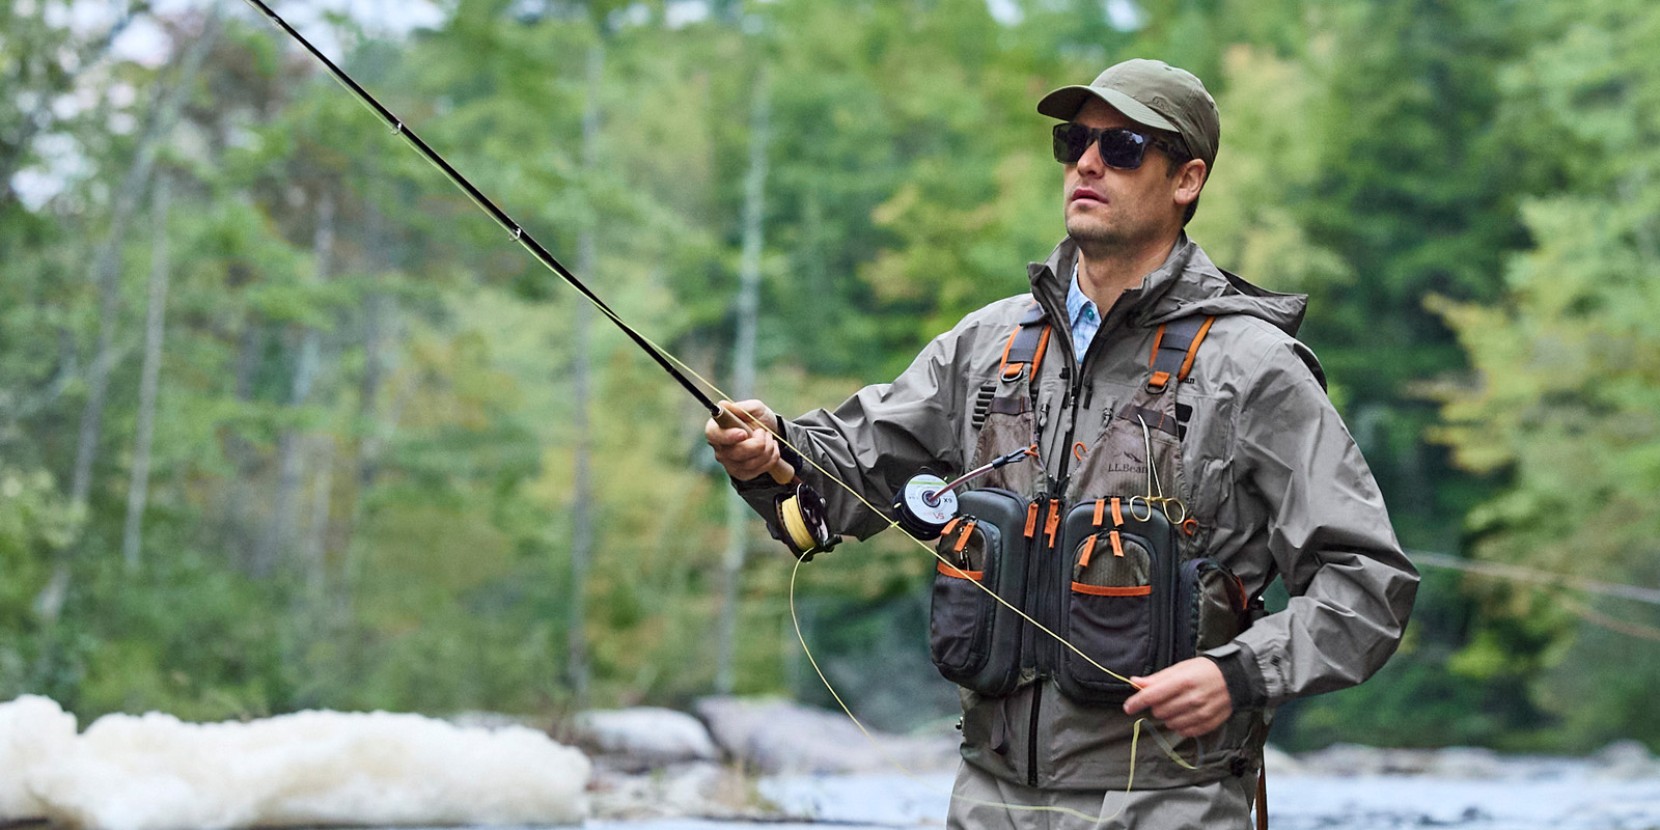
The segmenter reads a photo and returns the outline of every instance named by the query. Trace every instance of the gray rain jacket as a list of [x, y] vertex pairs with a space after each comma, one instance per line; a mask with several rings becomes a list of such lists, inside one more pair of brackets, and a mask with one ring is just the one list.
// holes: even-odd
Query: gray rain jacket
[[[1162, 490], [1179, 494], [1198, 526], [1183, 542], [1185, 555], [1208, 555], [1237, 574], [1250, 596], [1259, 596], [1277, 574], [1291, 596], [1288, 608], [1262, 617], [1231, 642], [1205, 652], [1223, 668], [1236, 713], [1224, 727], [1195, 741], [1164, 732], [1172, 753], [1144, 734], [1133, 772], [1138, 789], [1200, 783], [1255, 770], [1272, 707], [1292, 698], [1357, 685], [1383, 665], [1400, 641], [1416, 593], [1417, 574], [1400, 549], [1375, 482], [1355, 443], [1325, 393], [1323, 376], [1314, 355], [1294, 338], [1307, 298], [1263, 291], [1219, 269], [1183, 235], [1164, 264], [1116, 301], [1080, 365], [1071, 346], [1065, 303], [1076, 247], [1064, 240], [1046, 262], [1029, 266], [1032, 292], [987, 305], [932, 341], [894, 383], [866, 387], [833, 410], [813, 411], [782, 425], [785, 439], [873, 503], [884, 504], [923, 467], [948, 476], [1038, 435], [1040, 459], [1010, 467], [996, 484], [1030, 497], [1061, 494], [1070, 501], [1141, 492], [1146, 459], [1101, 456], [1089, 449], [1114, 445], [1108, 432], [1147, 377], [1149, 356], [1158, 324], [1193, 314], [1217, 317], [1176, 400], [1189, 407], [1181, 440], [1166, 436], [1174, 469], [1162, 468]], [[1035, 787], [1089, 790], [1123, 787], [1130, 773], [1132, 721], [1117, 708], [1076, 704], [1040, 675], [1006, 696], [991, 698], [963, 689], [964, 759], [1000, 778]], [[978, 392], [997, 383], [1003, 348], [1035, 297], [1055, 328], [1026, 413], [977, 426], [972, 416]], [[826, 496], [833, 530], [864, 538], [889, 526], [889, 518], [875, 514], [813, 468], [798, 464], [802, 478]], [[768, 521], [775, 488], [765, 479], [737, 486]]]

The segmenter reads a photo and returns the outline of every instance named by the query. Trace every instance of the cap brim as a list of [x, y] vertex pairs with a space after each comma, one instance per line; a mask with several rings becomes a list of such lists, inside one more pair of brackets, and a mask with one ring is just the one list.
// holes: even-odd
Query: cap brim
[[1037, 111], [1041, 114], [1061, 120], [1072, 120], [1090, 97], [1098, 99], [1118, 110], [1133, 122], [1149, 127], [1180, 134], [1180, 130], [1171, 122], [1159, 113], [1116, 90], [1079, 85], [1058, 88], [1048, 94], [1037, 104]]

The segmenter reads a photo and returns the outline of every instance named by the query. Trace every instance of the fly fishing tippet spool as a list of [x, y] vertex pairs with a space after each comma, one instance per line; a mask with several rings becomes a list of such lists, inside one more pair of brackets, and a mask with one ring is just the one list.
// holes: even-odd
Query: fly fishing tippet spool
[[1001, 456], [949, 482], [933, 474], [922, 473], [912, 477], [895, 497], [893, 504], [896, 524], [917, 539], [925, 541], [934, 539], [941, 535], [945, 527], [958, 513], [958, 501], [954, 491], [961, 486], [994, 470], [1036, 456], [1036, 446], [1017, 450]]
[[946, 488], [946, 480], [936, 475], [924, 473], [912, 477], [896, 496], [893, 506], [898, 525], [915, 538], [926, 541], [937, 538], [949, 522], [958, 515], [958, 501], [955, 493]]

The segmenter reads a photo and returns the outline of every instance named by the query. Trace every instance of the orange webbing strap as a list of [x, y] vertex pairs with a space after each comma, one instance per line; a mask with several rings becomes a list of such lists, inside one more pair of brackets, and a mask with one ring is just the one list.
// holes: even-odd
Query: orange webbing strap
[[1207, 316], [1192, 340], [1189, 346], [1177, 377], [1178, 381], [1185, 381], [1190, 372], [1198, 350], [1215, 320], [1215, 316]]
[[1046, 351], [1052, 328], [1047, 324], [1042, 307], [1034, 302], [1027, 310], [1010, 336], [1003, 353], [999, 375], [1005, 381], [1013, 381], [1025, 376], [1036, 377]]
[[1094, 527], [1100, 527], [1104, 519], [1104, 508], [1106, 503], [1106, 499], [1097, 499], [1092, 519], [1092, 523]]
[[1178, 382], [1186, 379], [1191, 370], [1199, 346], [1208, 332], [1215, 318], [1190, 316], [1177, 319], [1161, 325], [1156, 333], [1149, 362], [1151, 373], [1147, 386], [1148, 392], [1162, 393], [1173, 378]]
[[1124, 522], [1122, 516], [1122, 502], [1121, 498], [1116, 496], [1111, 499], [1111, 508], [1113, 520], [1115, 526], [1123, 526]]

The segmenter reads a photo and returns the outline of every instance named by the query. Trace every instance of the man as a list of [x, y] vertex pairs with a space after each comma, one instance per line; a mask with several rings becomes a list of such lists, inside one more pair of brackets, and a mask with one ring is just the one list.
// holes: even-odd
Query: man
[[[920, 469], [953, 476], [1031, 444], [1036, 457], [1000, 468], [970, 486], [1006, 491], [1029, 511], [1024, 543], [938, 567], [933, 635], [938, 646], [953, 579], [990, 580], [997, 556], [1036, 575], [1011, 597], [1029, 614], [1050, 616], [1073, 643], [1097, 643], [1102, 654], [1147, 631], [1141, 604], [1096, 613], [1083, 603], [1147, 592], [1160, 555], [1185, 563], [1203, 560], [1257, 603], [1243, 623], [1164, 668], [1131, 678], [1117, 699], [1078, 692], [1089, 669], [1026, 628], [1011, 653], [1007, 685], [963, 679], [963, 758], [948, 819], [952, 828], [1245, 827], [1272, 708], [1290, 699], [1358, 684], [1378, 669], [1399, 643], [1415, 594], [1418, 576], [1399, 548], [1373, 477], [1324, 392], [1324, 378], [1311, 351], [1294, 339], [1306, 298], [1268, 293], [1220, 270], [1183, 232], [1216, 159], [1220, 129], [1216, 105], [1197, 77], [1157, 61], [1132, 60], [1109, 68], [1088, 85], [1060, 88], [1039, 101], [1038, 112], [1056, 118], [1055, 153], [1062, 165], [1066, 237], [1044, 263], [1030, 265], [1031, 293], [990, 304], [934, 340], [893, 384], [866, 387], [833, 411], [816, 411], [786, 423], [757, 400], [730, 405], [770, 431], [706, 427], [707, 439], [738, 488], [772, 523], [779, 486], [762, 474], [782, 457], [825, 496], [830, 527], [863, 538], [890, 524], [794, 454], [798, 451], [873, 502], [888, 503]], [[1146, 538], [1158, 538], [1155, 511], [1168, 518], [1174, 555], [1121, 543], [1146, 513]], [[1094, 534], [1075, 548], [1055, 539], [1061, 517], [1086, 516], [1094, 502]], [[1288, 608], [1263, 615], [1259, 597], [1277, 575], [1290, 591]], [[1089, 582], [1092, 560], [1128, 573], [1128, 583]], [[1051, 594], [1044, 561], [1075, 565]], [[961, 550], [971, 534], [959, 528], [944, 541]], [[1111, 536], [1112, 551], [1094, 556], [1096, 542]], [[1155, 625], [1151, 638], [1168, 637], [1171, 626]], [[999, 538], [1021, 535], [1018, 521]], [[1148, 716], [1158, 734], [1135, 724]]]

